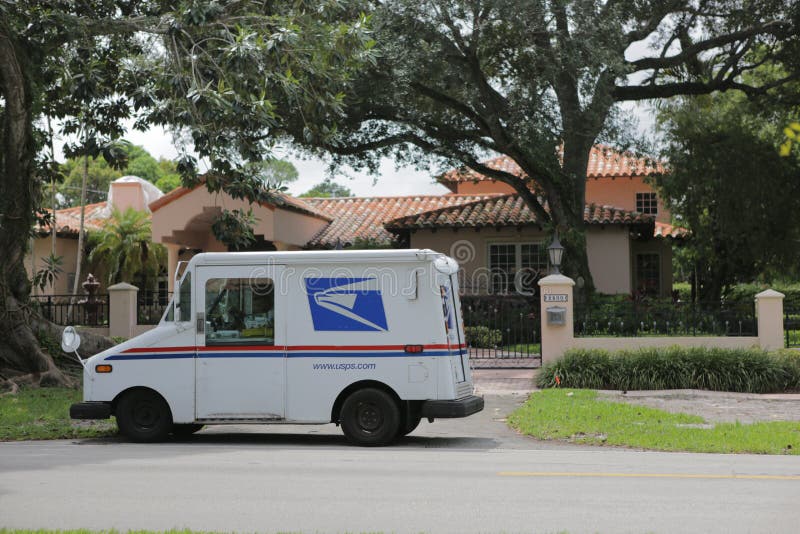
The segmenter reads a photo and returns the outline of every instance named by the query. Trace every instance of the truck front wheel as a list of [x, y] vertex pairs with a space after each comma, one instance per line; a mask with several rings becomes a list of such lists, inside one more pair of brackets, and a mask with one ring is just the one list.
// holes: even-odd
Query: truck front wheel
[[134, 442], [152, 442], [161, 441], [166, 438], [173, 426], [170, 408], [164, 399], [154, 391], [143, 389], [135, 389], [124, 394], [116, 406], [115, 414], [120, 432]]
[[400, 410], [394, 399], [387, 393], [381, 390], [372, 388], [365, 388], [352, 393], [345, 401], [342, 407], [340, 418], [342, 429], [347, 439], [354, 444], [364, 446], [379, 446], [391, 443], [397, 435], [400, 427]]

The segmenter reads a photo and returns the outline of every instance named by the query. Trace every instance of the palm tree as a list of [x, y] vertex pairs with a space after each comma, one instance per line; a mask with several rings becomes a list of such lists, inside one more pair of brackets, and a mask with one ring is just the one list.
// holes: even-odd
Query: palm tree
[[146, 284], [155, 280], [166, 265], [166, 251], [165, 246], [152, 242], [151, 223], [148, 213], [130, 208], [122, 212], [114, 208], [108, 223], [100, 230], [91, 234], [92, 250], [88, 259], [94, 265], [101, 266], [107, 273], [108, 285], [124, 281], [137, 281]]

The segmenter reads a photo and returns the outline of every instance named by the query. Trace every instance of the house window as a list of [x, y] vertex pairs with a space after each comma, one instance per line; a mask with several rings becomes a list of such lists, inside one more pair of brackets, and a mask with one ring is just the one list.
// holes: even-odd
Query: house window
[[660, 292], [660, 256], [655, 253], [649, 253], [645, 254], [636, 254], [636, 269], [637, 291], [641, 294], [657, 296]]
[[636, 211], [645, 214], [657, 215], [658, 211], [657, 194], [653, 192], [644, 192], [640, 193], [636, 193]]
[[489, 260], [488, 265], [491, 275], [491, 290], [495, 293], [534, 293], [537, 287], [536, 283], [542, 274], [546, 273], [548, 266], [546, 247], [540, 243], [498, 243], [489, 245]]

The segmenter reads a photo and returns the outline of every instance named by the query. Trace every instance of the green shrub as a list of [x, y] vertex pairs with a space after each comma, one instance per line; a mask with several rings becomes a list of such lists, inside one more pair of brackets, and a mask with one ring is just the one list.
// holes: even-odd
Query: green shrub
[[754, 302], [755, 295], [767, 289], [773, 289], [784, 294], [784, 308], [793, 310], [800, 309], [800, 284], [796, 283], [777, 282], [768, 284], [739, 284], [733, 287], [725, 297], [727, 302], [746, 303], [750, 303]]
[[502, 334], [501, 330], [495, 329], [491, 329], [485, 326], [467, 326], [465, 329], [465, 335], [467, 344], [472, 347], [489, 348], [499, 345], [502, 341]]
[[612, 353], [597, 349], [569, 350], [561, 360], [544, 365], [537, 378], [537, 383], [541, 388], [556, 387], [629, 390], [689, 389], [757, 393], [768, 393], [800, 390], [800, 354], [790, 351], [771, 353], [756, 349], [686, 348], [674, 346], [666, 348], [652, 348]]
[[687, 282], [674, 282], [672, 288], [673, 292], [677, 292], [677, 296], [679, 300], [683, 302], [687, 302], [691, 300], [691, 284]]

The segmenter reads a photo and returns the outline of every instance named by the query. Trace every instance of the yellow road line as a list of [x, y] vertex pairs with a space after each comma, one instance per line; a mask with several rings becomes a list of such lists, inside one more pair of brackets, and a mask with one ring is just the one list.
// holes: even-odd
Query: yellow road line
[[504, 471], [496, 473], [498, 476], [509, 477], [583, 477], [606, 478], [659, 478], [682, 479], [732, 479], [755, 480], [795, 480], [800, 481], [800, 475], [763, 475], [729, 474], [657, 473], [620, 473], [598, 472], [537, 472], [515, 471]]

